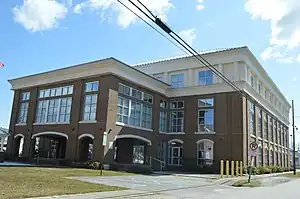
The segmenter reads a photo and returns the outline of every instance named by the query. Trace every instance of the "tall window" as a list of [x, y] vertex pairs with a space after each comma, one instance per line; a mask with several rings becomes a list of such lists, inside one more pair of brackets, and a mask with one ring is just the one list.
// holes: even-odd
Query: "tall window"
[[198, 115], [198, 132], [213, 132], [214, 130], [214, 99], [212, 98], [208, 98], [210, 99], [199, 99], [198, 102], [198, 108], [199, 106]]
[[97, 81], [93, 82], [87, 82], [85, 85], [85, 92], [84, 103], [83, 116], [83, 120], [86, 121], [96, 120], [97, 102], [98, 92], [99, 86], [99, 82]]
[[198, 85], [209, 85], [213, 84], [213, 72], [210, 70], [204, 70], [206, 71], [201, 71], [199, 72], [198, 81]]
[[[268, 148], [265, 147], [264, 154], [264, 163], [265, 165], [269, 165], [269, 152]], [[266, 143], [265, 142], [265, 144], [266, 144]]]
[[260, 109], [258, 109], [258, 121], [257, 126], [258, 124], [257, 132], [258, 130], [258, 136], [261, 137], [262, 137], [262, 110]]
[[277, 122], [274, 118], [273, 120], [273, 142], [276, 143], [277, 143]]
[[251, 101], [249, 104], [249, 125], [250, 129], [248, 130], [250, 130], [250, 134], [255, 134], [255, 107], [253, 103]]
[[177, 74], [171, 75], [171, 87], [174, 88], [180, 88], [184, 87], [184, 74], [180, 73], [182, 74]]
[[264, 97], [267, 101], [268, 93], [267, 89], [265, 89], [265, 90]]
[[270, 149], [270, 157], [269, 161], [270, 159], [269, 165], [273, 165], [274, 163], [274, 153], [273, 149]]
[[42, 100], [38, 101], [37, 108], [36, 119], [36, 123], [69, 123], [71, 114], [72, 98], [70, 97], [66, 98], [59, 98], [46, 100]]
[[261, 94], [261, 89], [262, 91], [261, 87], [261, 84], [259, 82], [258, 84], [258, 93]]
[[255, 78], [252, 74], [250, 78], [251, 78], [251, 87], [254, 88], [255, 88]]
[[259, 145], [258, 150], [258, 165], [261, 166], [262, 166], [263, 158], [263, 150], [261, 145]]
[[269, 138], [272, 143], [273, 141], [273, 120], [271, 116], [268, 116], [269, 122], [269, 127], [268, 131], [269, 129], [269, 134], [270, 138]]
[[266, 140], [270, 139], [268, 137], [268, 124], [267, 115], [264, 111], [263, 116], [263, 135], [265, 140]]
[[163, 100], [161, 100], [160, 103], [160, 132], [167, 132], [167, 117], [168, 113], [167, 111], [168, 105], [167, 101]]
[[21, 124], [25, 124], [27, 120], [28, 112], [28, 108], [30, 96], [30, 92], [26, 92], [22, 93], [20, 101], [21, 101], [19, 111], [18, 119], [17, 123]]
[[169, 162], [168, 160], [169, 165], [174, 166], [182, 166], [182, 156], [183, 142], [175, 140], [173, 141], [169, 141]]
[[[146, 93], [130, 87], [119, 83], [118, 109], [117, 116], [117, 122], [134, 126], [150, 129], [152, 128], [152, 107], [151, 105], [153, 101], [153, 99], [152, 95]], [[133, 98], [135, 99], [130, 99]]]
[[199, 140], [197, 143], [197, 164], [198, 166], [211, 165], [213, 164], [213, 148], [214, 142], [210, 140], [205, 139], [203, 140]]
[[170, 124], [170, 131], [175, 133], [184, 132], [184, 102], [182, 101], [173, 101], [172, 100], [170, 110], [171, 108], [170, 115], [171, 119]]

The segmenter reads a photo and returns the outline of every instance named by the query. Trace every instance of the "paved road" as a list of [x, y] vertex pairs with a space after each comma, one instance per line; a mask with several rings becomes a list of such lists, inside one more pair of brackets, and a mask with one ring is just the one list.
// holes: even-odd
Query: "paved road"
[[[43, 199], [47, 199], [105, 199], [111, 198], [118, 199], [128, 198], [143, 199], [178, 199], [176, 198], [185, 199], [221, 199], [261, 199], [259, 198], [268, 199], [298, 199], [300, 196], [299, 192], [300, 180], [293, 180], [289, 182], [272, 186], [257, 188], [236, 188], [224, 185], [217, 184], [213, 182], [202, 179], [190, 178], [180, 178], [172, 176], [160, 176], [155, 178], [148, 176], [133, 176], [130, 178], [136, 182], [134, 184], [130, 185], [128, 176], [123, 176], [118, 179], [114, 185], [118, 185], [122, 183], [129, 188], [129, 186], [134, 187], [134, 189], [123, 191], [111, 192], [93, 193], [78, 195], [47, 197]], [[111, 184], [114, 180], [104, 178], [100, 180], [96, 176], [97, 181], [94, 178], [94, 182], [98, 181], [98, 183], [107, 184]], [[171, 189], [167, 191], [166, 186]], [[191, 187], [191, 182], [194, 187]], [[170, 186], [174, 183], [173, 187]], [[86, 179], [85, 181], [91, 181]]]

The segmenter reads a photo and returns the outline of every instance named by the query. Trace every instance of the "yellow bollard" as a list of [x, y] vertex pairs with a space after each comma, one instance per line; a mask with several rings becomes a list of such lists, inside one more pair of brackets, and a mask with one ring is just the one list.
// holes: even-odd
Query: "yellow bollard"
[[229, 165], [229, 161], [227, 159], [226, 162], [226, 175], [228, 179], [229, 175], [229, 169], [230, 169]]
[[243, 168], [243, 163], [244, 162], [240, 161], [240, 175], [242, 178], [243, 175], [243, 171], [244, 173]]
[[236, 161], [236, 177], [240, 176], [239, 175], [239, 163], [240, 162]]
[[220, 163], [220, 177], [223, 178], [224, 172], [224, 160], [221, 160]]
[[234, 177], [234, 161], [231, 161], [231, 176]]

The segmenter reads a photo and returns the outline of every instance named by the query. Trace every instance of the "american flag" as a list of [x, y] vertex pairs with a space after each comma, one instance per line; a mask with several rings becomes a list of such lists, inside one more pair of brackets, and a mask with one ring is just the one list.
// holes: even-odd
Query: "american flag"
[[0, 61], [0, 68], [3, 67], [4, 67], [4, 63]]

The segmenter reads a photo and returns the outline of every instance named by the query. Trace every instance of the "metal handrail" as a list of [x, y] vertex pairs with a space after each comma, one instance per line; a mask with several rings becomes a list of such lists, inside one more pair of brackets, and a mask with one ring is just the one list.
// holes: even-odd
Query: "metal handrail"
[[160, 164], [160, 171], [162, 171], [162, 170], [165, 166], [165, 162], [159, 159], [155, 158], [151, 156], [150, 157], [150, 166], [152, 169], [152, 159], [159, 162]]

